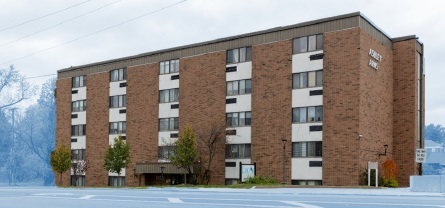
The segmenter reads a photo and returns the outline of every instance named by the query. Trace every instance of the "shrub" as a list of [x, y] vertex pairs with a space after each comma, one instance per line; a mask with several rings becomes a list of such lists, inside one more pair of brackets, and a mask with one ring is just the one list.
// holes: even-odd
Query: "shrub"
[[390, 177], [386, 179], [385, 179], [383, 183], [384, 186], [387, 187], [391, 187], [395, 188], [398, 187], [398, 183], [397, 180], [394, 179]]
[[248, 178], [248, 180], [244, 183], [249, 184], [278, 184], [277, 180], [273, 178], [269, 177], [257, 176], [253, 176], [255, 177]]

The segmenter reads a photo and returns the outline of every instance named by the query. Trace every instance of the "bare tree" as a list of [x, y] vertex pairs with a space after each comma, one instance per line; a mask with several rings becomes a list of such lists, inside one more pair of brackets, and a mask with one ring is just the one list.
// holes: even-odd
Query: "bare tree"
[[0, 110], [10, 107], [23, 101], [29, 98], [34, 95], [37, 88], [26, 81], [24, 76], [22, 75], [11, 65], [9, 69], [0, 69]]
[[76, 184], [73, 186], [77, 186], [79, 177], [84, 175], [85, 173], [88, 169], [88, 162], [84, 160], [79, 160], [75, 162], [74, 162], [72, 166], [72, 170], [74, 175], [75, 180], [74, 184]]
[[226, 128], [225, 123], [217, 122], [212, 122], [208, 128], [203, 128], [199, 130], [198, 135], [199, 156], [202, 170], [201, 177], [201, 183], [205, 184], [209, 184], [211, 179], [212, 170], [211, 169], [215, 156], [219, 154], [224, 154], [225, 145], [227, 140], [226, 135]]

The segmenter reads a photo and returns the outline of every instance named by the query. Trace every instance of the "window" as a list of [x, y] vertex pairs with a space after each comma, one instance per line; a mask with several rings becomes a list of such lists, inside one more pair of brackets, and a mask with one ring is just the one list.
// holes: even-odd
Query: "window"
[[110, 73], [110, 81], [119, 81], [126, 80], [126, 68], [122, 68], [120, 69], [112, 70]]
[[158, 159], [162, 159], [166, 160], [169, 159], [170, 156], [173, 155], [174, 151], [172, 150], [174, 150], [174, 146], [158, 146]]
[[321, 141], [319, 142], [293, 142], [292, 145], [292, 157], [322, 157], [322, 143]]
[[235, 159], [246, 158], [250, 158], [251, 156], [251, 144], [227, 144], [226, 147], [226, 159]]
[[159, 119], [159, 131], [177, 131], [179, 128], [179, 119], [178, 117], [175, 117], [171, 118], [163, 118]]
[[109, 186], [113, 186], [118, 187], [125, 186], [125, 176], [109, 176], [109, 180], [108, 184]]
[[160, 98], [159, 102], [162, 103], [174, 102], [178, 102], [179, 100], [179, 88], [176, 88], [172, 89], [162, 90], [158, 91], [160, 92], [159, 98]]
[[110, 122], [109, 127], [110, 125], [110, 129], [109, 134], [125, 134], [126, 132], [126, 121], [121, 121], [119, 122]]
[[227, 96], [236, 95], [246, 94], [250, 94], [251, 92], [251, 79], [245, 79], [247, 80], [243, 80], [231, 81], [227, 82]]
[[321, 34], [317, 35], [314, 35], [296, 38], [293, 41], [293, 52], [294, 54], [307, 52], [311, 51], [322, 50], [323, 48], [323, 35]]
[[117, 108], [126, 107], [126, 95], [119, 95], [115, 96], [110, 96], [110, 105], [109, 103], [110, 108]]
[[77, 101], [73, 101], [72, 104], [72, 112], [76, 112], [85, 111], [86, 109], [86, 100], [81, 100]]
[[235, 112], [233, 113], [227, 113], [226, 116], [226, 121], [227, 127], [247, 126], [249, 126], [251, 125], [251, 112]]
[[164, 74], [175, 73], [179, 72], [179, 59], [175, 60], [172, 60], [160, 62], [160, 74]]
[[82, 125], [72, 125], [71, 128], [71, 136], [81, 136], [86, 135], [86, 125], [84, 124]]
[[85, 176], [81, 175], [71, 175], [71, 186], [85, 186]]
[[322, 185], [322, 181], [320, 180], [293, 180], [291, 181], [292, 185], [297, 185], [314, 186], [320, 186]]
[[311, 87], [319, 87], [323, 85], [322, 77], [323, 75], [322, 70], [317, 70], [319, 71], [314, 71], [297, 73], [293, 74], [293, 89], [297, 89]]
[[82, 87], [86, 86], [86, 75], [82, 76], [74, 77], [72, 79], [72, 88], [75, 88]]
[[295, 123], [317, 122], [319, 122], [323, 120], [323, 107], [321, 106], [312, 106], [310, 107], [301, 107], [293, 108], [292, 111], [292, 116], [293, 120], [291, 120]]
[[72, 149], [71, 152], [71, 159], [74, 160], [85, 160], [86, 158], [86, 149]]
[[242, 62], [251, 61], [252, 56], [251, 47], [242, 47], [244, 48], [239, 48], [235, 49], [227, 50], [227, 64], [236, 63]]

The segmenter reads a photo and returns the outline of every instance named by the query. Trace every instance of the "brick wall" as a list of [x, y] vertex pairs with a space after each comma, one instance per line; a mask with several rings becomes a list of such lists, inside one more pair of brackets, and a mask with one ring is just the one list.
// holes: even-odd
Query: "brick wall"
[[417, 147], [417, 107], [417, 56], [415, 46], [417, 40], [414, 39], [393, 43], [394, 65], [394, 147], [394, 157], [398, 170], [398, 180], [400, 186], [409, 186], [409, 175], [418, 175], [414, 152]]
[[[56, 111], [56, 145], [64, 145], [69, 148], [71, 148], [71, 104], [72, 96], [71, 91], [72, 87], [72, 83], [70, 78], [64, 79], [57, 80], [56, 84], [57, 92], [56, 103], [57, 107]], [[62, 174], [62, 184], [60, 184], [60, 174], [56, 173], [55, 174], [56, 177], [55, 180], [57, 186], [70, 186], [70, 171], [66, 171], [66, 172]]]
[[[199, 56], [186, 58], [180, 60], [180, 81], [179, 112], [180, 134], [187, 125], [191, 125], [196, 132], [210, 131], [211, 125], [225, 125], [225, 109], [226, 87], [226, 77], [225, 73], [226, 59], [226, 51], [222, 51]], [[225, 156], [223, 151], [220, 151], [215, 157], [211, 167], [212, 175], [210, 182], [212, 184], [224, 184], [225, 174]], [[221, 144], [219, 148], [225, 150], [225, 145]], [[202, 145], [198, 137], [198, 145]]]
[[[360, 140], [359, 147], [360, 153], [358, 174], [361, 174], [367, 169], [367, 161], [379, 162], [381, 173], [383, 174], [382, 164], [388, 159], [393, 159], [393, 85], [393, 58], [392, 49], [385, 46], [373, 38], [363, 30], [360, 30], [360, 88], [359, 117], [360, 121], [359, 126], [359, 133], [364, 136]], [[371, 48], [383, 57], [381, 62], [375, 60], [368, 54]], [[378, 69], [372, 68], [369, 64], [370, 59], [378, 62]], [[378, 156], [386, 151], [383, 145], [388, 145], [387, 156]], [[359, 175], [359, 181], [364, 182], [363, 177]]]
[[283, 160], [282, 155], [283, 149], [282, 138], [289, 140], [286, 144], [286, 182], [290, 183], [291, 146], [292, 104], [292, 79], [292, 42], [289, 40], [268, 44], [253, 46], [252, 53], [252, 134], [251, 138], [252, 142], [252, 161], [257, 163], [256, 175], [272, 177], [282, 182], [283, 169], [282, 168]]
[[360, 76], [360, 31], [357, 27], [353, 29], [345, 30], [334, 32], [324, 34], [324, 40], [323, 85], [323, 127], [323, 185], [357, 185], [359, 176], [359, 143], [358, 136], [359, 132]]
[[150, 64], [127, 68], [127, 134], [126, 141], [130, 146], [131, 150], [131, 160], [132, 162], [127, 169], [126, 174], [126, 186], [139, 186], [139, 179], [142, 186], [145, 184], [145, 177], [141, 175], [140, 179], [134, 176], [134, 170], [136, 167], [136, 163], [147, 161], [152, 162], [157, 162], [158, 140], [158, 118], [159, 106], [158, 97], [159, 93], [158, 64]]
[[87, 125], [86, 134], [86, 159], [88, 163], [88, 169], [86, 172], [86, 186], [108, 186], [108, 172], [103, 168], [105, 154], [108, 147], [109, 139], [109, 73], [101, 73], [99, 74], [92, 74], [88, 75], [87, 94], [87, 102], [86, 121]]

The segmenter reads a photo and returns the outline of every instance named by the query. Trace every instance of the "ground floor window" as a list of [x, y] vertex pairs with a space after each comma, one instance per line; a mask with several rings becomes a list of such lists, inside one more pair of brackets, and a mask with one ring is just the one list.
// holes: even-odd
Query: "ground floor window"
[[292, 180], [292, 185], [299, 185], [316, 186], [321, 186], [322, 184], [322, 180]]
[[71, 178], [71, 186], [85, 186], [85, 176], [81, 175], [72, 175]]
[[234, 185], [239, 183], [239, 179], [230, 179], [226, 178], [225, 181], [225, 185]]
[[124, 186], [125, 186], [125, 176], [109, 176], [109, 180], [108, 185], [111, 186], [117, 187]]

